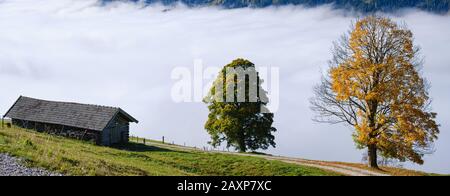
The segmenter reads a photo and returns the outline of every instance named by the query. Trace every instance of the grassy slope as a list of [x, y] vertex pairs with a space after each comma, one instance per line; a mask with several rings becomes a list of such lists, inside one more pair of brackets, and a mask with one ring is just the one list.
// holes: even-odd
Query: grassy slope
[[27, 165], [41, 167], [68, 175], [246, 175], [250, 176], [257, 175], [291, 175], [295, 176], [312, 175], [337, 175], [337, 174], [323, 170], [275, 161], [270, 161], [254, 157], [247, 157], [214, 153], [208, 153], [197, 151], [179, 151], [172, 149], [153, 147], [135, 143], [120, 147], [120, 149], [114, 148], [96, 146], [86, 142], [44, 134], [17, 128], [3, 129], [0, 128], [0, 152], [5, 153], [24, 158]]
[[[359, 163], [337, 162], [329, 161], [324, 161], [308, 160], [318, 165], [329, 166], [339, 167], [342, 166], [348, 166], [361, 169], [370, 170], [375, 172], [379, 172], [387, 174], [394, 176], [442, 176], [442, 174], [428, 173], [420, 171], [413, 170], [402, 168], [391, 167], [381, 166], [380, 168], [381, 170], [374, 169], [369, 167], [365, 164]], [[150, 142], [155, 144], [156, 146], [163, 147], [171, 149], [182, 149], [191, 148], [189, 147], [188, 147], [170, 144], [164, 144], [163, 145], [161, 141], [151, 140], [147, 139], [147, 142]], [[135, 136], [130, 139], [138, 143], [142, 143], [142, 138], [140, 138], [137, 142]], [[267, 155], [263, 153], [259, 153], [257, 154], [265, 155]], [[450, 176], [450, 175], [446, 175], [446, 176]], [[192, 149], [195, 150], [197, 149]], [[255, 153], [250, 153], [253, 154]]]

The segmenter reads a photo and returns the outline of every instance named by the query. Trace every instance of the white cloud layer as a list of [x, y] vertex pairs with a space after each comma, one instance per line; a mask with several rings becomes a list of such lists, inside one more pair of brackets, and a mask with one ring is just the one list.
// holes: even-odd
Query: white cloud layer
[[[206, 66], [222, 66], [239, 57], [247, 58], [259, 66], [274, 66], [280, 68], [280, 106], [275, 118], [277, 148], [267, 151], [271, 153], [314, 159], [360, 162], [362, 152], [356, 150], [351, 137], [351, 130], [345, 126], [317, 124], [311, 121], [313, 115], [309, 108], [308, 98], [312, 96], [312, 86], [319, 81], [320, 70], [326, 70], [326, 62], [330, 57], [331, 43], [347, 30], [354, 17], [325, 7], [307, 9], [300, 7], [288, 7], [261, 9], [243, 9], [223, 10], [216, 8], [187, 9], [181, 6], [166, 12], [161, 12], [167, 7], [157, 6], [144, 7], [134, 4], [117, 3], [102, 7], [93, 0], [78, 1], [74, 0], [1, 0], [0, 5], [0, 81], [2, 85], [0, 111], [4, 112], [21, 95], [53, 100], [60, 100], [116, 106], [120, 106], [140, 120], [139, 125], [132, 125], [132, 134], [158, 139], [165, 135], [166, 140], [198, 147], [207, 145], [209, 137], [203, 127], [207, 114], [207, 107], [201, 103], [174, 103], [170, 96], [173, 80], [169, 77], [173, 68], [181, 66], [192, 68], [194, 59], [202, 59]], [[450, 173], [450, 157], [447, 152], [450, 148], [449, 118], [450, 60], [450, 16], [440, 16], [418, 11], [407, 11], [394, 18], [399, 21], [405, 21], [415, 34], [417, 43], [421, 45], [426, 59], [424, 73], [432, 83], [431, 95], [434, 100], [433, 107], [437, 113], [442, 132], [436, 144], [436, 153], [426, 157], [424, 166], [408, 165], [413, 168], [436, 172]]]

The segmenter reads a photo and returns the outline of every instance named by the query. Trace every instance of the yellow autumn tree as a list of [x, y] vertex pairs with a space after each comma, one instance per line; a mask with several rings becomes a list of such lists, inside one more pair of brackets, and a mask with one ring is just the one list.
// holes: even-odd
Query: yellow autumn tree
[[358, 21], [352, 25], [351, 30], [338, 41], [334, 43], [333, 54], [328, 73], [322, 78], [322, 82], [315, 89], [315, 96], [311, 100], [312, 108], [317, 114], [315, 120], [320, 122], [335, 123], [346, 123], [354, 127], [354, 140], [359, 148], [368, 148], [368, 162], [370, 167], [378, 168], [377, 153], [386, 158], [391, 158], [403, 161], [407, 160], [423, 165], [423, 155], [433, 152], [433, 143], [437, 138], [439, 127], [435, 120], [437, 114], [430, 111], [430, 99], [428, 93], [428, 84], [419, 72], [423, 64], [419, 54], [419, 48], [413, 44], [413, 33], [404, 25], [400, 25], [388, 18], [377, 16], [369, 16]]

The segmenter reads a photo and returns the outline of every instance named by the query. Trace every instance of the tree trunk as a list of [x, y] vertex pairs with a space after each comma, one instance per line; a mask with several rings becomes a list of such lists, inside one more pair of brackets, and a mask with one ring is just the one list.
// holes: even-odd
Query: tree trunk
[[238, 140], [239, 138], [238, 144], [239, 152], [246, 152], [245, 137], [244, 132], [243, 134], [243, 130], [239, 135], [239, 136]]
[[[370, 104], [370, 115], [368, 116], [369, 124], [370, 127], [372, 131], [369, 134], [370, 141], [372, 142], [374, 141], [371, 141], [376, 139], [376, 136], [374, 136], [375, 132], [374, 134], [376, 123], [376, 113], [378, 105], [379, 104], [375, 101], [370, 101], [369, 106]], [[377, 148], [376, 144], [369, 144], [368, 147], [368, 159], [369, 167], [377, 169], [379, 169], [377, 161]]]
[[371, 144], [369, 145], [368, 146], [368, 161], [369, 167], [377, 169], [379, 169], [377, 161], [377, 148], [375, 144]]
[[246, 148], [245, 143], [243, 139], [242, 138], [239, 142], [238, 146], [239, 150], [239, 152], [244, 153], [242, 152], [246, 152]]

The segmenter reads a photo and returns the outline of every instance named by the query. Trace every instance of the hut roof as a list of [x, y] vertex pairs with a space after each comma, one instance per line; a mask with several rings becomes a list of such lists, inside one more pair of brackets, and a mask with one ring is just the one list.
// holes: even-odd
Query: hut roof
[[46, 123], [57, 124], [99, 131], [102, 131], [116, 115], [121, 114], [124, 118], [130, 122], [134, 122], [138, 123], [138, 121], [120, 108], [78, 103], [50, 101], [37, 99], [23, 96], [20, 96], [11, 108], [7, 112], [3, 117]]

